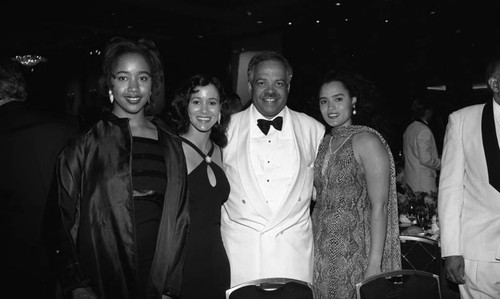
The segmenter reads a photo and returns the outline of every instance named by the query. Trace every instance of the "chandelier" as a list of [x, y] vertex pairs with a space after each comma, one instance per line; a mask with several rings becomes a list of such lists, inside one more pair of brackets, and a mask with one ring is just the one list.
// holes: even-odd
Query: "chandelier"
[[37, 55], [26, 55], [20, 56], [18, 55], [11, 59], [18, 62], [25, 66], [30, 68], [34, 68], [35, 66], [41, 62], [43, 62], [47, 61], [47, 59], [41, 56]]

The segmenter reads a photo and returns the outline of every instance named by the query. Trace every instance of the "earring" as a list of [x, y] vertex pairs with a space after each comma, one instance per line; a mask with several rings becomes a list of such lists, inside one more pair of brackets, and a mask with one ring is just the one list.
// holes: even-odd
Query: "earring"
[[111, 103], [113, 103], [114, 99], [114, 97], [111, 90], [109, 90], [109, 98]]
[[352, 114], [355, 115], [356, 115], [357, 111], [356, 113], [356, 109], [355, 105], [352, 106], [353, 110], [352, 108]]
[[221, 119], [221, 115], [219, 112], [218, 119], [218, 123], [220, 126]]

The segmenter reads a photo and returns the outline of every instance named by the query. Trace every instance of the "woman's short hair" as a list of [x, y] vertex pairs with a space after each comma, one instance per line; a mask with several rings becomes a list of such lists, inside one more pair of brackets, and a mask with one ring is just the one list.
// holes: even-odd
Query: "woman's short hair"
[[136, 41], [123, 38], [124, 37], [113, 37], [107, 44], [103, 52], [102, 75], [99, 81], [99, 86], [103, 95], [106, 95], [108, 91], [111, 87], [113, 75], [113, 71], [120, 57], [125, 54], [134, 53], [138, 54], [144, 57], [149, 66], [152, 77], [152, 94], [157, 94], [163, 82], [164, 78], [163, 66], [159, 52], [154, 42], [147, 39], [140, 39]]

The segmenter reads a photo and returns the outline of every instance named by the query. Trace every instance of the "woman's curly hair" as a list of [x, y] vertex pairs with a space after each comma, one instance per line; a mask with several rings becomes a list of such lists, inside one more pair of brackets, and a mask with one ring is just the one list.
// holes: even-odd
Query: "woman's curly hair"
[[220, 108], [221, 117], [220, 124], [216, 123], [211, 130], [210, 137], [212, 141], [220, 147], [225, 147], [227, 144], [227, 138], [226, 133], [228, 124], [229, 124], [231, 112], [230, 104], [225, 95], [221, 82], [216, 77], [206, 74], [196, 74], [183, 83], [176, 92], [174, 100], [172, 102], [172, 110], [171, 121], [177, 134], [181, 135], [188, 132], [190, 125], [190, 119], [188, 113], [188, 106], [192, 95], [198, 92], [198, 88], [210, 85], [211, 84], [215, 86], [219, 93], [221, 109]]

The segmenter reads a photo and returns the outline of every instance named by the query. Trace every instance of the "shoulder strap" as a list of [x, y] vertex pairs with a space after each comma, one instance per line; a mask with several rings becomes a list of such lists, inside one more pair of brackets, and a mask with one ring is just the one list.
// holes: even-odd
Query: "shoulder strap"
[[211, 157], [211, 154], [212, 156], [214, 150], [214, 146], [212, 142], [211, 144], [212, 144], [211, 148], [207, 154], [206, 156], [196, 145], [195, 145], [190, 141], [187, 139], [183, 137], [180, 137], [182, 141], [183, 141], [187, 144], [191, 146], [205, 161], [206, 159], [206, 157]]

